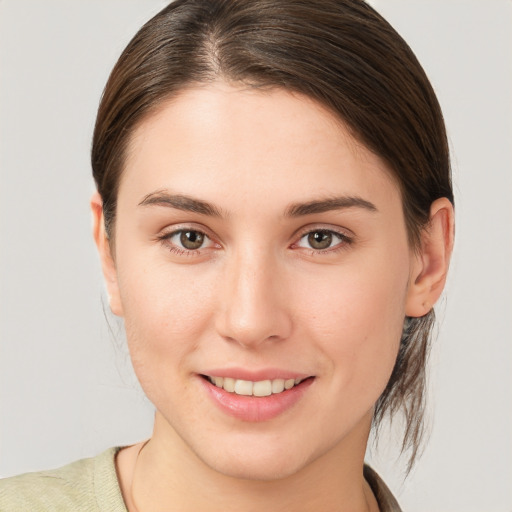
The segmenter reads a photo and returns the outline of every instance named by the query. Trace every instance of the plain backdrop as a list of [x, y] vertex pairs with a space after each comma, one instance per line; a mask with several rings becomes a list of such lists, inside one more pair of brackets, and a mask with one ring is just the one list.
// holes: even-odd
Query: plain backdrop
[[[0, 0], [0, 476], [65, 464], [77, 458], [94, 455], [109, 446], [136, 442], [151, 434], [152, 409], [135, 382], [123, 342], [121, 325], [107, 313], [99, 264], [90, 234], [91, 220], [87, 204], [93, 188], [88, 157], [95, 112], [107, 76], [120, 52], [139, 26], [167, 3], [160, 0]], [[512, 2], [505, 0], [379, 0], [371, 2], [395, 27], [410, 44], [429, 75], [443, 107], [452, 148], [457, 220], [456, 247], [446, 296], [437, 309], [441, 322], [431, 361], [431, 440], [422, 458], [404, 484], [402, 466], [388, 456], [374, 457], [374, 463], [408, 512], [512, 512]]]

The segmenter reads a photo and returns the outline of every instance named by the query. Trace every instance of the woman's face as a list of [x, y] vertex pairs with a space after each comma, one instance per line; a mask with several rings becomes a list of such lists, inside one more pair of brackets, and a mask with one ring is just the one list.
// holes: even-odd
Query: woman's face
[[[187, 89], [142, 123], [133, 135], [120, 184], [115, 232], [115, 279], [110, 284], [113, 311], [125, 318], [128, 343], [137, 377], [157, 410], [155, 436], [173, 441], [219, 472], [240, 477], [270, 479], [290, 475], [324, 457], [364, 452], [374, 404], [386, 386], [394, 364], [417, 262], [408, 244], [399, 189], [380, 159], [356, 141], [335, 117], [310, 99], [281, 90], [263, 91], [217, 83]], [[294, 378], [300, 383], [287, 390]]]

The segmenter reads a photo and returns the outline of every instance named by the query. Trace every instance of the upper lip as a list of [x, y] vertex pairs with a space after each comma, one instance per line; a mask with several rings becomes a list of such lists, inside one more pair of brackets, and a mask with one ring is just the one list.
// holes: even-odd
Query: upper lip
[[216, 368], [206, 370], [199, 374], [212, 377], [226, 377], [238, 380], [243, 380], [256, 382], [266, 380], [285, 379], [306, 379], [312, 375], [283, 369], [273, 368], [269, 368], [254, 370], [239, 368]]

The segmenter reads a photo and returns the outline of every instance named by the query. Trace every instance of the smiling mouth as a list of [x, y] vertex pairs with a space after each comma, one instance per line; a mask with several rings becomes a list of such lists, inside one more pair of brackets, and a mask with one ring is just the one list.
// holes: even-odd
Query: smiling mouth
[[291, 389], [297, 386], [306, 380], [312, 379], [312, 377], [292, 379], [279, 379], [256, 381], [241, 380], [228, 377], [221, 377], [202, 375], [209, 382], [219, 388], [221, 388], [230, 393], [246, 396], [264, 397], [282, 393]]

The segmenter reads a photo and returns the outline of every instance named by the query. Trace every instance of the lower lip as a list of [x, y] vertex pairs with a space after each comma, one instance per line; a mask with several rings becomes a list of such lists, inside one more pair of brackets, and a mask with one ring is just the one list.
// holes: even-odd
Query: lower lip
[[207, 392], [217, 406], [224, 412], [231, 416], [244, 421], [251, 422], [261, 422], [270, 420], [282, 414], [294, 406], [301, 398], [312, 383], [314, 379], [308, 378], [292, 388], [283, 392], [264, 397], [246, 396], [228, 392], [214, 385], [201, 376], [201, 380]]

